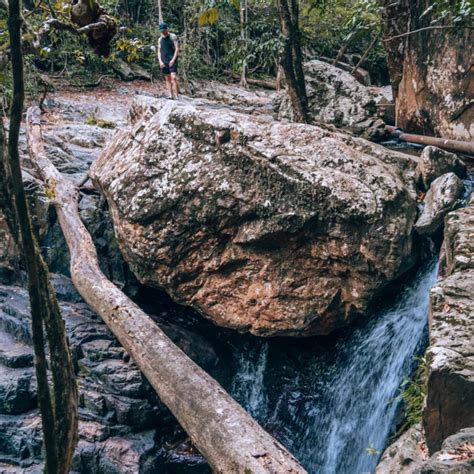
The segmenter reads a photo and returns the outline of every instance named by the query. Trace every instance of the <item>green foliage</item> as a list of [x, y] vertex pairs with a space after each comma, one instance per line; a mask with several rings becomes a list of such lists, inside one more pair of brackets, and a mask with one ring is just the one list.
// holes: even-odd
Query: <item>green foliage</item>
[[474, 11], [474, 5], [471, 0], [436, 0], [429, 5], [423, 12], [419, 19], [428, 18], [431, 25], [436, 25], [440, 24], [445, 25], [459, 25], [468, 24], [472, 26]]
[[[180, 42], [180, 74], [184, 82], [194, 78], [215, 78], [225, 71], [239, 72], [244, 64], [252, 76], [275, 76], [277, 63], [282, 46], [277, 5], [274, 0], [248, 0], [248, 18], [245, 43], [241, 40], [240, 0], [175, 0], [171, 2], [163, 1], [163, 13], [171, 31], [177, 34]], [[38, 72], [52, 74], [55, 78], [77, 85], [94, 83], [95, 78], [103, 75], [114, 76], [120, 60], [137, 64], [158, 78], [160, 74], [156, 54], [158, 36], [158, 14], [155, 0], [102, 0], [101, 3], [108, 13], [117, 19], [119, 30], [112, 46], [112, 55], [106, 59], [96, 56], [89, 46], [86, 37], [63, 31], [52, 31], [42, 44], [37, 54], [26, 54], [27, 89], [32, 95], [38, 90], [37, 81]], [[343, 44], [349, 43], [348, 53], [361, 55], [367, 47], [374, 35], [380, 31], [380, 6], [378, 0], [300, 0], [300, 21], [303, 49], [310, 57], [321, 56], [334, 57]], [[9, 49], [5, 20], [0, 11], [0, 89], [3, 96], [8, 96], [8, 65], [2, 65], [2, 51]], [[385, 56], [382, 45], [378, 44], [370, 53], [364, 66], [368, 68], [376, 79], [386, 71]], [[42, 0], [36, 0], [34, 10], [24, 12], [33, 30], [39, 30], [50, 14], [49, 5]], [[57, 17], [63, 21], [69, 21], [70, 0], [53, 0], [51, 4]], [[465, 0], [460, 0], [456, 15], [465, 15], [469, 9]], [[31, 36], [31, 30], [24, 30], [24, 38]], [[445, 0], [437, 0], [441, 11]]]
[[378, 456], [380, 453], [380, 451], [376, 449], [373, 445], [374, 444], [370, 444], [366, 449], [367, 454], [370, 455], [374, 455]]
[[95, 114], [93, 114], [87, 118], [85, 123], [88, 125], [94, 125], [102, 128], [109, 129], [113, 129], [117, 126], [116, 125], [115, 123], [104, 119], [97, 118]]
[[422, 421], [422, 410], [427, 391], [427, 364], [426, 357], [424, 356], [418, 358], [418, 366], [413, 377], [404, 381], [400, 390], [400, 393], [396, 399], [397, 400], [403, 400], [404, 404], [405, 418], [403, 423], [394, 437], [397, 437], [412, 426]]

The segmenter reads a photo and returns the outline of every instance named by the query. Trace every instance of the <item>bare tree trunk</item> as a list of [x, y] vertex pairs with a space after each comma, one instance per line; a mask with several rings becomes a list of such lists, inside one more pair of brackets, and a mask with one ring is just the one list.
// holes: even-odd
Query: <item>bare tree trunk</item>
[[336, 56], [332, 62], [331, 64], [335, 66], [346, 52], [350, 44], [350, 40], [347, 40], [347, 41], [339, 50]]
[[301, 51], [299, 33], [297, 0], [290, 0], [292, 9], [289, 8], [288, 0], [279, 0], [279, 9], [281, 32], [284, 39], [284, 46], [280, 62], [283, 69], [292, 106], [295, 121], [309, 123], [309, 117], [304, 76], [301, 61]]
[[365, 51], [363, 55], [353, 69], [352, 69], [351, 73], [353, 76], [356, 72], [362, 65], [365, 61], [370, 52], [373, 48], [377, 42], [380, 36], [380, 34], [376, 34], [373, 38], [371, 42]]
[[258, 425], [242, 407], [226, 393], [221, 386], [181, 351], [141, 309], [108, 280], [99, 268], [96, 250], [91, 237], [80, 219], [77, 204], [78, 193], [76, 188], [58, 172], [45, 155], [41, 133], [39, 108], [29, 108], [27, 119], [27, 131], [30, 154], [45, 183], [54, 183], [55, 204], [59, 220], [70, 252], [72, 281], [89, 306], [99, 314], [127, 351], [155, 389], [161, 399], [173, 413], [196, 446], [206, 458], [215, 472], [228, 473], [302, 473], [306, 472], [286, 449]]
[[[48, 279], [48, 271], [32, 228], [32, 224], [23, 186], [18, 144], [19, 133], [23, 109], [24, 95], [23, 62], [21, 47], [21, 9], [19, 0], [10, 0], [8, 24], [9, 30], [14, 92], [11, 111], [8, 144], [8, 158], [2, 156], [4, 188], [5, 196], [9, 203], [10, 215], [9, 222], [18, 245], [21, 251], [24, 264], [27, 270], [32, 320], [32, 335], [35, 354], [35, 365], [38, 387], [38, 399], [41, 413], [46, 457], [45, 471], [49, 473], [67, 474], [70, 470], [77, 438], [78, 419], [77, 408], [77, 388], [75, 383], [73, 366], [64, 325], [54, 291]], [[53, 400], [49, 391], [43, 327], [45, 327], [50, 351], [51, 368], [53, 380]], [[4, 138], [2, 125], [0, 135]]]
[[158, 11], [159, 23], [163, 23], [162, 5], [162, 1], [161, 0], [157, 0]]
[[241, 86], [246, 88], [248, 87], [247, 76], [247, 52], [248, 44], [247, 33], [248, 11], [248, 5], [247, 0], [240, 0], [240, 19], [241, 39], [243, 52], [244, 56], [241, 70], [240, 83]]
[[397, 37], [395, 40], [388, 42], [383, 42], [387, 55], [387, 61], [392, 89], [393, 99], [396, 104], [399, 86], [402, 80], [403, 74], [403, 66], [406, 48], [407, 38], [398, 36], [407, 31], [409, 25], [411, 4], [410, 0], [382, 0], [383, 7], [382, 14], [382, 34], [384, 38]]
[[307, 114], [308, 112], [308, 103], [305, 80], [302, 63], [303, 55], [301, 47], [301, 34], [299, 26], [299, 0], [290, 0], [291, 10], [292, 32], [292, 39], [291, 43], [292, 47], [293, 65], [295, 73], [295, 77], [299, 95], [305, 107]]

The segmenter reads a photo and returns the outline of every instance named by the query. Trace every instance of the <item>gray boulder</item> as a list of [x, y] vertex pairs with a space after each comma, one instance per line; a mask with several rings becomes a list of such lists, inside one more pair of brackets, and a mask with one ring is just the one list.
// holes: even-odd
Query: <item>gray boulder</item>
[[390, 151], [366, 141], [307, 125], [277, 122], [266, 116], [252, 116], [193, 100], [170, 101], [141, 96], [136, 99], [131, 110], [131, 128], [118, 132], [91, 168], [91, 178], [107, 199], [122, 253], [141, 283], [165, 289], [177, 302], [192, 306], [216, 324], [265, 336], [326, 334], [364, 313], [374, 295], [413, 264], [412, 231], [416, 210], [412, 179], [407, 177], [415, 169], [415, 162], [405, 155]]
[[463, 182], [453, 173], [447, 173], [434, 181], [431, 186], [425, 197], [423, 210], [415, 225], [415, 228], [419, 234], [430, 235], [436, 232], [442, 226], [444, 218], [448, 213], [454, 209], [458, 199], [462, 194], [464, 190]]
[[[304, 64], [305, 79], [310, 112], [314, 121], [326, 124], [332, 124], [338, 127], [354, 127], [357, 123], [362, 122], [369, 117], [377, 115], [376, 103], [384, 98], [377, 88], [370, 88], [362, 84], [348, 72], [319, 60], [313, 60]], [[274, 98], [274, 109], [277, 119], [293, 119], [293, 112], [288, 94], [284, 90]]]
[[460, 160], [456, 154], [448, 152], [434, 146], [426, 146], [423, 150], [416, 171], [417, 178], [421, 181], [426, 189], [428, 189], [434, 180], [443, 175], [450, 172], [454, 173], [460, 178], [465, 178], [467, 173], [465, 164]]

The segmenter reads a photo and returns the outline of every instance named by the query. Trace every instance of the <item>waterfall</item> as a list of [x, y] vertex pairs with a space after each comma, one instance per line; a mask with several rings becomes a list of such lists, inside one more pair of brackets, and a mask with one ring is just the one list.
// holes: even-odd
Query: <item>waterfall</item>
[[244, 348], [237, 352], [237, 372], [232, 382], [232, 386], [230, 392], [235, 399], [241, 402], [244, 408], [254, 417], [258, 419], [262, 419], [266, 416], [268, 408], [268, 397], [267, 399], [264, 383], [264, 372], [267, 364], [268, 352], [268, 343], [264, 342], [254, 347], [248, 343]]
[[413, 370], [416, 356], [423, 349], [426, 342], [427, 315], [430, 289], [436, 280], [437, 264], [433, 262], [416, 276], [411, 283], [401, 290], [392, 304], [369, 319], [366, 323], [325, 346], [317, 339], [305, 345], [295, 340], [283, 347], [297, 363], [297, 368], [288, 374], [289, 363], [281, 365], [282, 343], [276, 340], [266, 342], [256, 341], [253, 348], [247, 341], [235, 353], [237, 370], [233, 379], [231, 392], [246, 409], [264, 425], [280, 425], [276, 435], [292, 452], [311, 473], [336, 474], [372, 473], [393, 431], [398, 408], [397, 397], [401, 385]]

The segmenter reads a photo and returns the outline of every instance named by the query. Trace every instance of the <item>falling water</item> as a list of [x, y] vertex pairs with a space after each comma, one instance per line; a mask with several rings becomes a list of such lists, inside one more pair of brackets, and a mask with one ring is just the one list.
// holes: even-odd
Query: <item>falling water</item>
[[311, 473], [342, 474], [372, 473], [393, 431], [398, 410], [397, 396], [401, 385], [413, 370], [415, 358], [425, 342], [429, 290], [435, 282], [437, 266], [434, 262], [400, 292], [396, 302], [347, 335], [329, 344], [316, 339], [312, 342], [246, 341], [235, 351], [236, 363], [236, 374], [233, 379], [231, 392], [248, 410], [255, 417], [284, 443]]

